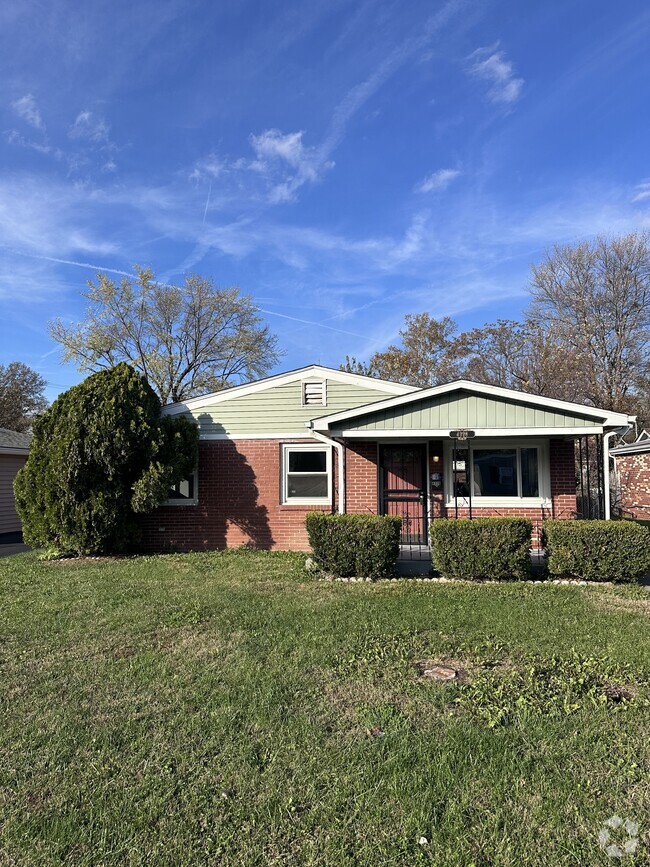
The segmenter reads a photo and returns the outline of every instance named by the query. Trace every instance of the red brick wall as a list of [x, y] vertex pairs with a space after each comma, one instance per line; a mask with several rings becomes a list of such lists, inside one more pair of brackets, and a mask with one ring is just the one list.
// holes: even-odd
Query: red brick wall
[[620, 504], [625, 517], [650, 520], [650, 452], [641, 452], [633, 455], [616, 456], [616, 465], [619, 482], [620, 496]]
[[[317, 507], [280, 504], [281, 442], [276, 440], [201, 441], [198, 474], [198, 506], [164, 506], [142, 519], [144, 545], [147, 550], [213, 550], [245, 545], [258, 548], [285, 550], [309, 550], [304, 521], [306, 513], [317, 508], [331, 512], [328, 506]], [[547, 517], [568, 518], [575, 517], [576, 501], [574, 446], [572, 442], [550, 441], [551, 510], [523, 508], [474, 509], [475, 516], [518, 515], [531, 518], [535, 526], [535, 540], [542, 520]], [[350, 513], [378, 513], [377, 443], [365, 442], [348, 443], [345, 450], [346, 472], [346, 510]], [[333, 457], [333, 481], [337, 505], [337, 456], [335, 451]], [[445, 515], [441, 494], [436, 499], [436, 511]], [[468, 509], [459, 509], [459, 516], [468, 517]]]
[[[331, 511], [330, 507], [280, 505], [280, 442], [276, 440], [219, 440], [200, 442], [198, 474], [198, 506], [164, 506], [142, 519], [144, 548], [154, 551], [175, 550], [214, 550], [244, 545], [264, 549], [293, 550], [309, 550], [304, 521], [307, 512], [319, 509]], [[336, 452], [333, 459], [333, 482], [336, 487]]]
[[571, 440], [550, 440], [550, 466], [552, 513], [550, 517], [560, 519], [577, 518], [577, 492], [575, 454], [575, 442]]
[[370, 513], [377, 514], [378, 510], [377, 442], [364, 442], [347, 443], [345, 452], [346, 472], [346, 511], [350, 513]]

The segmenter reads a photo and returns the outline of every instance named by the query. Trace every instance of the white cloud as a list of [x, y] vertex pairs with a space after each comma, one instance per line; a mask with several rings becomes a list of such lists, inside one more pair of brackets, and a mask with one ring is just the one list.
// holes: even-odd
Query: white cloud
[[306, 161], [307, 153], [302, 142], [303, 131], [284, 134], [279, 129], [269, 129], [258, 135], [250, 135], [250, 142], [261, 165], [264, 166], [269, 160], [278, 159], [285, 161], [294, 168], [298, 168]]
[[45, 128], [40, 112], [35, 99], [32, 94], [27, 94], [12, 103], [12, 107], [18, 116], [24, 120], [29, 125], [38, 130], [44, 130]]
[[74, 123], [69, 132], [70, 139], [85, 139], [97, 143], [108, 142], [108, 137], [110, 128], [106, 123], [103, 118], [96, 116], [93, 112], [86, 110], [82, 110], [78, 115]]
[[307, 183], [315, 183], [319, 181], [323, 173], [333, 167], [334, 163], [322, 157], [315, 148], [306, 148], [302, 140], [305, 131], [297, 131], [284, 134], [279, 129], [268, 129], [257, 135], [251, 134], [250, 141], [256, 159], [246, 164], [247, 168], [267, 177], [271, 185], [268, 194], [268, 200], [274, 204], [292, 201], [298, 189]]
[[637, 185], [635, 189], [635, 194], [631, 201], [636, 202], [644, 201], [650, 198], [650, 181], [644, 181]]
[[416, 192], [426, 193], [445, 189], [454, 180], [462, 173], [457, 169], [446, 168], [440, 169], [426, 176], [416, 187]]
[[503, 51], [493, 49], [497, 46], [486, 48], [480, 48], [470, 56], [471, 63], [470, 68], [471, 75], [486, 81], [491, 85], [488, 91], [488, 98], [493, 102], [511, 105], [519, 99], [524, 82], [524, 79], [515, 76], [513, 64], [507, 60]]
[[213, 180], [229, 169], [227, 161], [222, 159], [215, 154], [211, 153], [205, 157], [196, 160], [189, 175], [189, 181], [198, 182], [206, 179]]

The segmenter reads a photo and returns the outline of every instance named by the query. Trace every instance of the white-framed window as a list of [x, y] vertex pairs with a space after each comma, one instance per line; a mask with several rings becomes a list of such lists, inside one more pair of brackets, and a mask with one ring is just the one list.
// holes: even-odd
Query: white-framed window
[[308, 380], [301, 383], [302, 403], [305, 406], [327, 406], [326, 380]]
[[331, 449], [326, 445], [296, 444], [282, 444], [282, 504], [312, 505], [329, 504], [332, 497], [331, 464]]
[[525, 506], [546, 505], [550, 500], [550, 475], [548, 442], [543, 440], [513, 440], [505, 438], [501, 440], [473, 440], [470, 445], [466, 442], [457, 444], [454, 461], [453, 442], [445, 443], [445, 485], [447, 505], [454, 506], [457, 497], [459, 505], [467, 506], [471, 492], [472, 507]]
[[163, 505], [195, 505], [198, 501], [198, 481], [197, 470], [171, 487], [169, 491], [168, 498]]

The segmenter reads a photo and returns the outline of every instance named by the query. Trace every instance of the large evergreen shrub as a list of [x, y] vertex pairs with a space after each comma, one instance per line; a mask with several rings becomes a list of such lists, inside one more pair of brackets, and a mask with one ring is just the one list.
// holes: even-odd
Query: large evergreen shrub
[[317, 564], [333, 575], [345, 577], [355, 576], [376, 579], [393, 575], [399, 551], [401, 524], [401, 518], [396, 516], [362, 515], [350, 514], [340, 515], [313, 511], [306, 516], [306, 526], [311, 547]]
[[472, 579], [521, 579], [529, 577], [531, 568], [530, 554], [532, 530], [532, 523], [527, 519], [511, 517], [486, 517], [474, 519], [448, 519], [432, 521], [430, 532], [433, 567], [447, 578]]
[[578, 520], [548, 520], [543, 523], [543, 542], [548, 554], [548, 571], [553, 576], [569, 576], [592, 581], [632, 582], [640, 581], [650, 571], [650, 529], [632, 521]]
[[61, 395], [34, 424], [29, 459], [15, 480], [16, 505], [23, 524], [24, 539], [30, 545], [68, 554], [96, 554], [123, 553], [136, 547], [139, 535], [136, 514], [150, 511], [166, 499], [170, 487], [195, 469], [198, 451], [197, 425], [183, 417], [161, 417], [161, 403], [147, 381], [124, 362], [114, 368], [94, 374]]

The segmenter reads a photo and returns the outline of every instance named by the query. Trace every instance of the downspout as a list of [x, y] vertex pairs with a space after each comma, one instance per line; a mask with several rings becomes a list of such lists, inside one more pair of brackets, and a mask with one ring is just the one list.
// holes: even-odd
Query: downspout
[[605, 520], [611, 520], [610, 481], [609, 446], [609, 438], [615, 435], [624, 436], [631, 430], [631, 425], [628, 425], [624, 428], [620, 428], [610, 431], [603, 436], [603, 465], [604, 469], [603, 473], [604, 489], [604, 514]]
[[316, 439], [323, 443], [333, 447], [337, 450], [338, 458], [338, 514], [345, 514], [346, 493], [345, 486], [345, 473], [343, 444], [311, 428], [312, 422], [305, 423], [310, 429], [310, 434]]

